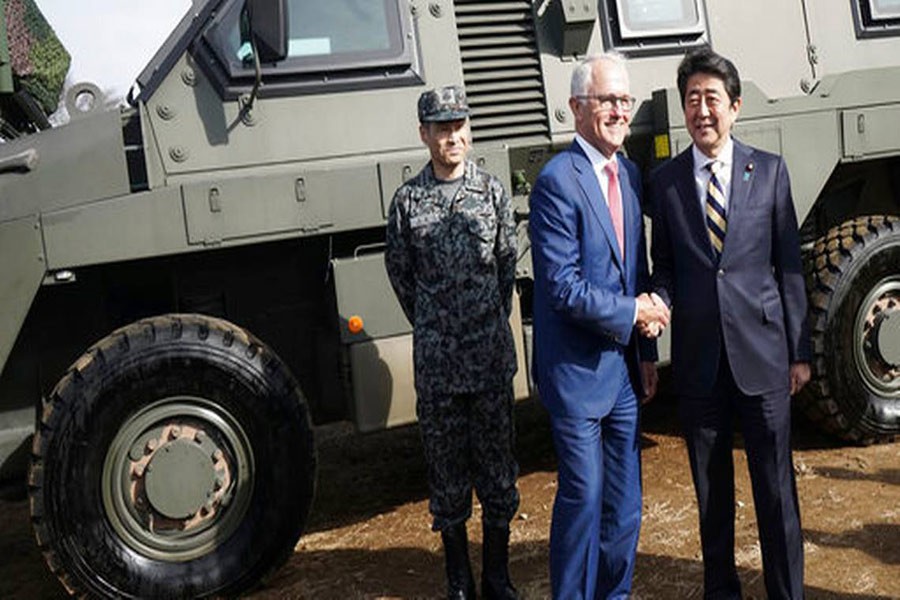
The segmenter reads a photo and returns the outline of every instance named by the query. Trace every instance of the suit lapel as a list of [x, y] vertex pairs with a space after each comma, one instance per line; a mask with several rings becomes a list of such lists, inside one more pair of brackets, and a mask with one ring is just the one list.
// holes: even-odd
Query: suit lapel
[[[631, 235], [631, 232], [639, 232], [643, 226], [639, 200], [635, 193], [631, 182], [628, 168], [626, 168], [624, 160], [619, 159], [619, 180], [622, 198], [625, 245], [625, 255], [629, 257], [635, 256], [639, 248], [638, 241], [640, 235]], [[630, 290], [636, 275], [633, 269], [627, 267], [631, 265], [636, 265], [638, 261], [628, 260], [625, 270], [626, 289]]]
[[[728, 202], [727, 216], [730, 230], [730, 224], [738, 222], [739, 215], [746, 207], [753, 181], [751, 175], [753, 170], [751, 157], [752, 149], [734, 139], [734, 145], [731, 178], [731, 187]], [[724, 241], [722, 261], [724, 261], [729, 252], [729, 235], [727, 230]]]
[[701, 208], [701, 200], [698, 196], [697, 188], [694, 176], [694, 164], [692, 151], [690, 147], [674, 159], [680, 163], [676, 171], [676, 187], [681, 200], [686, 222], [690, 233], [696, 244], [705, 251], [710, 260], [715, 261], [715, 257], [706, 226], [705, 216]]
[[581, 148], [578, 142], [574, 141], [570, 147], [573, 165], [576, 175], [576, 179], [583, 192], [586, 204], [589, 206], [589, 210], [598, 221], [606, 237], [616, 264], [624, 275], [623, 263], [610, 214], [596, 175], [588, 158]]

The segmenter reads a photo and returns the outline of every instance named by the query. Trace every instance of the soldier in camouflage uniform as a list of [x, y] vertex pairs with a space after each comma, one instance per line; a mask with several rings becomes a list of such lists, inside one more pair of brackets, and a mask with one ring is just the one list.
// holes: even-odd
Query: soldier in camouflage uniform
[[402, 307], [413, 328], [417, 411], [428, 466], [433, 529], [441, 532], [445, 551], [449, 598], [475, 598], [475, 585], [468, 559], [466, 522], [471, 514], [472, 484], [483, 507], [484, 549], [482, 592], [484, 598], [517, 598], [508, 574], [509, 523], [518, 508], [517, 466], [513, 456], [514, 439], [512, 378], [516, 369], [515, 351], [509, 321], [516, 264], [516, 235], [510, 200], [500, 181], [465, 158], [470, 147], [468, 108], [462, 88], [451, 86], [421, 94], [418, 105], [421, 139], [430, 149], [431, 159], [419, 174], [396, 190], [389, 212], [386, 257], [387, 272]]

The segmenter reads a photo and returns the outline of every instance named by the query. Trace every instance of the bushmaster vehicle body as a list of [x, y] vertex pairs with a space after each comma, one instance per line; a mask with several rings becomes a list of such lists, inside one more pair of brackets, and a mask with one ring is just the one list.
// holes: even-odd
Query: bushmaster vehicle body
[[303, 529], [314, 488], [316, 462], [310, 424], [349, 419], [365, 432], [414, 420], [410, 331], [385, 278], [382, 253], [386, 210], [396, 187], [428, 159], [418, 139], [414, 105], [422, 90], [446, 84], [464, 85], [472, 108], [473, 158], [503, 179], [515, 198], [521, 246], [514, 324], [520, 361], [516, 396], [527, 396], [531, 266], [526, 233], [528, 188], [546, 159], [571, 141], [574, 126], [567, 105], [570, 72], [579, 56], [609, 49], [626, 55], [637, 102], [627, 151], [645, 171], [689, 145], [673, 77], [684, 51], [705, 44], [734, 59], [746, 80], [737, 137], [784, 155], [790, 168], [807, 269], [814, 351], [813, 381], [799, 401], [818, 424], [841, 437], [861, 443], [890, 438], [900, 430], [900, 8], [898, 0], [503, 0], [249, 0], [201, 0], [192, 7], [138, 79], [128, 107], [108, 110], [94, 85], [79, 84], [67, 93], [70, 122], [58, 128], [22, 127], [0, 147], [0, 460], [5, 475], [31, 457], [29, 485], [35, 534], [51, 568], [72, 593], [117, 597], [228, 596], [249, 588], [288, 557]]

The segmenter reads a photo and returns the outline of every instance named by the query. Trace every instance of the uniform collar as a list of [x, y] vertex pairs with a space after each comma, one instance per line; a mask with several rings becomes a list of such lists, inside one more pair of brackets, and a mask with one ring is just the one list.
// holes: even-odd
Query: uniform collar
[[[478, 167], [474, 161], [466, 159], [464, 172], [462, 177], [463, 181], [463, 187], [470, 190], [482, 192], [486, 191], [487, 185], [483, 178], [478, 176]], [[431, 161], [429, 160], [422, 172], [426, 182], [430, 187], [445, 182], [436, 177], [434, 173]]]

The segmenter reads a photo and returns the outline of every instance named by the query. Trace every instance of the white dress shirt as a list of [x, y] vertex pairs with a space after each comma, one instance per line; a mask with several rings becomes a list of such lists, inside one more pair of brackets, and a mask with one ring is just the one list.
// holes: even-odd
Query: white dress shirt
[[[583, 137], [576, 133], [574, 137], [586, 154], [591, 164], [600, 186], [604, 200], [608, 207], [609, 176], [605, 169], [607, 164], [613, 162], [618, 162], [615, 153], [612, 158], [607, 158], [598, 150], [583, 138]], [[622, 197], [621, 192], [620, 188], [620, 197]]]
[[715, 160], [721, 164], [716, 174], [718, 180], [722, 188], [725, 201], [725, 209], [727, 214], [730, 197], [734, 143], [730, 136], [717, 157], [712, 159], [701, 152], [696, 145], [692, 146], [694, 165], [694, 177], [700, 202], [701, 213], [705, 215], [708, 185], [711, 178], [711, 172], [706, 165]]

